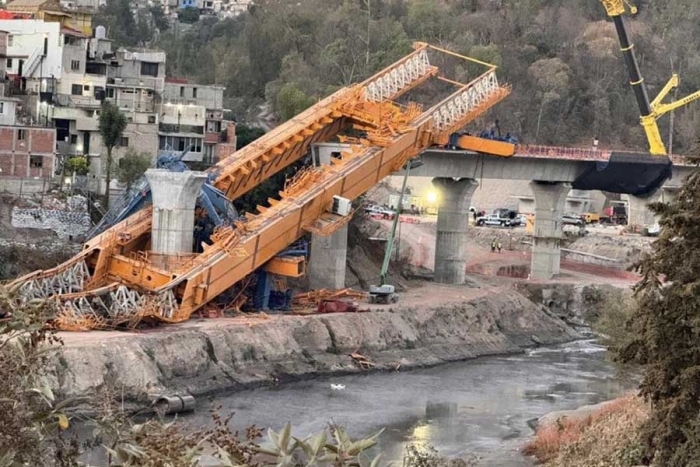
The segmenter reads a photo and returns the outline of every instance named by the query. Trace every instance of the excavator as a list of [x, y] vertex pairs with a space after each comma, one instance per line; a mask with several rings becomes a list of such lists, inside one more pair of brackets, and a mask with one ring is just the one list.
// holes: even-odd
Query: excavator
[[[304, 273], [304, 257], [279, 255], [307, 233], [328, 235], [349, 221], [351, 210], [338, 211], [335, 207], [357, 198], [427, 148], [441, 141], [486, 112], [510, 93], [510, 87], [498, 82], [496, 66], [423, 43], [415, 43], [413, 52], [365, 81], [339, 90], [212, 167], [206, 173], [209, 191], [233, 201], [276, 173], [303, 157], [313, 143], [331, 141], [343, 143], [348, 147], [329, 164], [305, 167], [288, 180], [278, 196], [269, 198], [265, 206], [257, 206], [257, 212], [217, 225], [207, 242], [203, 242], [190, 252], [170, 256], [165, 262], [151, 250], [154, 208], [147, 205], [88, 240], [79, 254], [55, 268], [31, 273], [12, 282], [9, 287], [23, 300], [52, 298], [58, 302], [59, 311], [53, 323], [57, 328], [67, 330], [109, 329], [118, 326], [130, 326], [144, 320], [171, 323], [180, 322], [260, 269], [276, 274], [295, 277]], [[426, 108], [411, 99], [410, 90], [429, 80], [436, 80], [446, 96]], [[449, 75], [456, 61], [477, 63], [485, 69], [482, 74], [464, 82]], [[435, 55], [441, 55], [441, 68], [433, 64]]]

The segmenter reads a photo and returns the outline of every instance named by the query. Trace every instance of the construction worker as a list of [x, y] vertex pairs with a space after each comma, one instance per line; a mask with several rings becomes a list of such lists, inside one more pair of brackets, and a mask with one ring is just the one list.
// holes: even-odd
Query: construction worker
[[491, 243], [491, 249], [492, 253], [495, 253], [497, 245], [497, 239], [496, 241], [495, 237]]
[[500, 241], [497, 244], [498, 253], [500, 254], [502, 249], [502, 245]]

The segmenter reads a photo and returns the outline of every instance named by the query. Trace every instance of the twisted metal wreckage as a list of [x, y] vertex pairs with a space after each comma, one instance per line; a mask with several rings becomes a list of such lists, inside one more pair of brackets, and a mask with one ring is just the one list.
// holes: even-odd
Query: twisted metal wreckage
[[[311, 143], [335, 140], [348, 144], [350, 148], [331, 160], [331, 164], [305, 168], [289, 180], [277, 199], [268, 198], [268, 206], [257, 206], [257, 213], [217, 227], [209, 244], [202, 243], [202, 253], [182, 254], [166, 262], [152, 260], [150, 250], [152, 208], [147, 206], [86, 242], [81, 253], [54, 269], [37, 271], [14, 281], [23, 300], [54, 297], [60, 304], [60, 312], [54, 323], [60, 329], [77, 330], [129, 325], [148, 319], [171, 323], [186, 320], [191, 314], [259, 268], [291, 276], [303, 274], [303, 260], [296, 258], [275, 256], [307, 232], [330, 234], [349, 220], [349, 216], [340, 216], [330, 211], [334, 195], [354, 200], [425, 149], [481, 115], [509, 94], [510, 87], [498, 83], [495, 66], [422, 43], [416, 43], [412, 53], [362, 83], [343, 88], [209, 169], [210, 183], [230, 200], [234, 200], [306, 154]], [[410, 99], [399, 105], [394, 100], [430, 78], [436, 79], [435, 88], [457, 88], [449, 96], [426, 110]], [[441, 69], [430, 63], [435, 56], [448, 68], [458, 63], [484, 67], [486, 71], [469, 82], [463, 83], [446, 77]]]

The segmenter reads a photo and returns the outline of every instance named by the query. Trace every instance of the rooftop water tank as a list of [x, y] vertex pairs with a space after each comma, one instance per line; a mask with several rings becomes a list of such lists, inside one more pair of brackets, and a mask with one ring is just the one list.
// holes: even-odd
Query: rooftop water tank
[[98, 39], [104, 39], [106, 36], [106, 30], [104, 26], [100, 25], [95, 28], [95, 37]]

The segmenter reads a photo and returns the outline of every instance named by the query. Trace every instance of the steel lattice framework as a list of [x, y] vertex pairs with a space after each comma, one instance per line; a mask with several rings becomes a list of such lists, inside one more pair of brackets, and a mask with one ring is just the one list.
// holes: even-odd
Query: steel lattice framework
[[[60, 302], [61, 312], [55, 323], [63, 329], [107, 328], [117, 325], [132, 325], [143, 319], [173, 322], [185, 320], [194, 312], [265, 264], [308, 231], [330, 232], [345, 220], [329, 211], [334, 195], [354, 200], [436, 141], [481, 115], [509, 93], [509, 87], [499, 85], [494, 66], [456, 55], [489, 68], [484, 74], [465, 84], [437, 76], [459, 88], [452, 94], [425, 112], [418, 103], [394, 104], [393, 99], [441, 71], [429, 61], [429, 52], [456, 54], [417, 42], [413, 53], [362, 83], [340, 90], [213, 167], [214, 185], [233, 200], [307, 153], [310, 143], [337, 138], [351, 145], [330, 163], [297, 178], [279, 194], [281, 199], [268, 199], [269, 206], [259, 206], [257, 214], [248, 213], [246, 221], [221, 228], [212, 235], [213, 245], [203, 245], [203, 253], [176, 258], [166, 267], [151, 262], [148, 249], [151, 222], [151, 208], [143, 209], [89, 241], [79, 255], [53, 270], [37, 272], [14, 281], [24, 299], [55, 297]], [[362, 137], [342, 137], [342, 131], [350, 128], [361, 131]]]
[[423, 79], [436, 72], [437, 68], [431, 66], [426, 48], [422, 48], [389, 70], [369, 79], [363, 86], [363, 96], [366, 101], [373, 102], [382, 102], [394, 98]]

